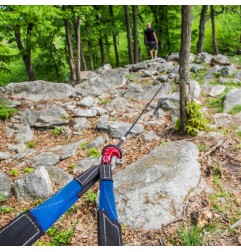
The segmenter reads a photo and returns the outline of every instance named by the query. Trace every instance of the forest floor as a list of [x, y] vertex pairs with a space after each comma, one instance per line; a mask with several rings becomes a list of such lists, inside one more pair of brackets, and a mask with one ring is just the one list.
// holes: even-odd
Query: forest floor
[[[188, 198], [184, 208], [182, 217], [156, 230], [149, 231], [130, 228], [122, 224], [123, 245], [128, 246], [190, 246], [194, 245], [213, 246], [241, 246], [241, 223], [234, 228], [230, 228], [241, 218], [241, 198], [240, 194], [241, 188], [241, 135], [236, 133], [231, 128], [222, 128], [215, 130], [222, 133], [223, 137], [217, 139], [209, 137], [205, 134], [200, 136], [194, 137], [179, 134], [173, 130], [174, 126], [167, 113], [163, 126], [151, 125], [145, 126], [145, 130], [153, 130], [160, 137], [160, 141], [145, 142], [142, 134], [134, 138], [128, 138], [122, 147], [124, 154], [124, 165], [115, 169], [114, 173], [119, 171], [149, 152], [154, 148], [164, 142], [185, 140], [195, 143], [200, 151], [200, 159], [202, 175], [211, 192]], [[96, 216], [97, 210], [94, 198], [99, 186], [95, 185], [89, 193], [85, 195], [72, 207], [60, 219], [35, 245], [97, 246], [97, 225]], [[51, 130], [41, 131], [36, 130], [34, 139], [36, 152], [56, 146], [74, 142], [81, 139], [85, 139], [89, 142], [93, 141], [100, 133], [94, 128], [98, 119], [90, 119], [93, 127], [87, 130], [83, 130], [80, 135], [73, 135], [69, 139], [64, 135], [54, 136]], [[4, 225], [18, 214], [39, 204], [40, 200], [26, 202], [18, 201], [12, 196], [6, 201], [0, 204], [0, 226]], [[74, 156], [60, 163], [59, 167], [71, 174], [73, 165], [87, 155], [87, 150], [81, 148]], [[5, 152], [7, 143], [16, 143], [14, 139], [5, 138], [4, 131], [9, 122], [1, 122], [0, 133], [0, 150]], [[15, 161], [11, 163], [0, 162], [0, 170], [8, 173], [19, 164]], [[120, 121], [133, 123], [136, 118], [128, 119], [121, 113], [114, 116]], [[16, 180], [25, 173], [20, 169], [17, 175], [11, 174], [12, 181]], [[115, 140], [111, 140], [105, 144], [116, 144]], [[24, 109], [24, 101], [19, 109]], [[140, 108], [140, 103], [132, 103]], [[142, 103], [143, 109], [146, 104]], [[209, 113], [213, 113], [212, 108]]]

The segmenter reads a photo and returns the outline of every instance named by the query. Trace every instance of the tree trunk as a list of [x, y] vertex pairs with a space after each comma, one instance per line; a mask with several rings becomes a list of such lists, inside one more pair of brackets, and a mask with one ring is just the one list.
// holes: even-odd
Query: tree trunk
[[[116, 67], [119, 67], [120, 65], [119, 61], [119, 57], [117, 43], [116, 35], [117, 34], [113, 33], [113, 40], [115, 55], [116, 63]], [[114, 19], [113, 6], [111, 5], [109, 6], [110, 14], [111, 16], [113, 21], [113, 25], [115, 25]]]
[[[76, 84], [77, 78], [75, 70], [75, 63], [74, 56], [73, 45], [69, 21], [66, 19], [64, 19], [64, 20], [66, 35], [67, 49], [68, 47], [69, 58], [70, 72], [71, 74], [70, 79], [70, 83]], [[63, 6], [63, 10], [65, 11], [66, 10], [66, 6]]]
[[35, 79], [31, 61], [31, 49], [30, 40], [31, 34], [33, 27], [34, 24], [33, 23], [29, 23], [27, 29], [27, 35], [25, 49], [22, 43], [20, 27], [21, 26], [17, 25], [15, 30], [14, 31], [17, 44], [19, 50], [25, 66], [29, 81], [34, 81]]
[[134, 62], [135, 64], [138, 63], [138, 37], [137, 22], [137, 6], [133, 5], [132, 7], [133, 15], [133, 26], [134, 42]]
[[129, 63], [132, 64], [134, 63], [132, 51], [132, 45], [131, 32], [130, 21], [128, 5], [125, 5], [124, 7], [125, 15], [126, 27], [127, 33], [128, 47]]
[[219, 54], [218, 53], [218, 49], [216, 37], [216, 33], [215, 20], [215, 10], [213, 5], [210, 5], [211, 14], [212, 30], [212, 34], [213, 50], [215, 55]]
[[179, 83], [180, 87], [180, 131], [183, 132], [185, 131], [186, 121], [187, 123], [187, 118], [186, 105], [188, 101], [189, 92], [188, 88], [189, 78], [188, 74], [189, 72], [189, 61], [191, 42], [191, 14], [192, 10], [190, 5], [183, 5], [182, 8], [182, 15], [181, 34], [181, 38], [180, 59], [180, 70], [179, 68], [180, 79]]
[[197, 53], [199, 53], [203, 52], [203, 45], [204, 41], [205, 27], [206, 17], [206, 13], [208, 9], [208, 5], [203, 5], [201, 13], [199, 28], [199, 37], [197, 45]]
[[77, 83], [80, 83], [81, 81], [81, 57], [80, 59], [81, 55], [81, 48], [80, 31], [80, 16], [79, 14], [76, 18], [75, 23], [76, 42], [76, 75]]
[[87, 14], [86, 16], [86, 21], [87, 19], [86, 24], [86, 32], [88, 39], [87, 43], [88, 47], [89, 60], [91, 72], [92, 71], [94, 70], [93, 62], [92, 49], [92, 44], [89, 37], [90, 34], [89, 29], [89, 24], [87, 18]]

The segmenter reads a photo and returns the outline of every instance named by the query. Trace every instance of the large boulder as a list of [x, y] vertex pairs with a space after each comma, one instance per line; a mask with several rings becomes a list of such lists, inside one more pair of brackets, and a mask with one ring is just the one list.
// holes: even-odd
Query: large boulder
[[224, 112], [227, 113], [231, 111], [236, 105], [240, 105], [241, 107], [241, 89], [239, 88], [238, 88], [231, 90], [226, 96], [226, 97], [224, 101]]
[[14, 182], [13, 189], [15, 194], [18, 199], [28, 200], [32, 200], [38, 198], [49, 198], [53, 193], [53, 189], [52, 184], [47, 171], [44, 167], [39, 167], [36, 171], [19, 179]]
[[[114, 138], [119, 138], [123, 137], [125, 133], [129, 130], [132, 125], [133, 124], [123, 122], [109, 121], [100, 120], [97, 124], [97, 129], [107, 131], [113, 139]], [[137, 135], [143, 132], [144, 131], [144, 127], [142, 125], [138, 124], [136, 124], [131, 131], [131, 134], [129, 135]]]
[[11, 181], [8, 175], [7, 175], [3, 172], [0, 171], [0, 195], [1, 195], [6, 199], [10, 196], [11, 186]]
[[220, 54], [213, 56], [213, 58], [211, 60], [211, 64], [214, 65], [227, 66], [231, 65], [231, 63], [228, 58], [229, 57]]
[[182, 216], [184, 204], [190, 192], [198, 186], [201, 176], [200, 165], [198, 161], [199, 156], [199, 152], [196, 146], [190, 142], [182, 141], [180, 142], [169, 142], [153, 150], [148, 154], [114, 175], [114, 183], [116, 204], [119, 215], [119, 222], [133, 228], [142, 228], [148, 230], [161, 228], [162, 225]]
[[55, 83], [39, 80], [37, 81], [26, 82], [18, 83], [11, 83], [6, 86], [5, 89], [6, 94], [16, 99], [24, 99], [29, 100], [35, 102], [51, 100], [56, 100], [68, 98], [70, 96], [75, 93], [75, 89], [71, 86], [67, 84], [63, 83]]
[[50, 128], [54, 128], [58, 126], [66, 125], [69, 123], [68, 114], [63, 108], [59, 107], [52, 107], [47, 109], [39, 111], [29, 110], [25, 110], [20, 113], [20, 117], [21, 121], [26, 122], [31, 126], [35, 128], [43, 128], [45, 129]]
[[108, 90], [108, 89], [122, 85], [124, 85], [127, 83], [127, 79], [126, 74], [127, 76], [128, 72], [126, 69], [122, 68], [117, 68], [113, 69], [109, 68], [109, 69], [101, 71], [101, 73], [95, 77], [89, 80], [90, 84], [96, 87], [101, 90]]

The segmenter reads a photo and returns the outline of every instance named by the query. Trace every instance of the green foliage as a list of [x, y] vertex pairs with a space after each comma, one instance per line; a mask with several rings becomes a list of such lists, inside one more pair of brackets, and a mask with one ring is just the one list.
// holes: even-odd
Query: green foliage
[[228, 112], [233, 115], [234, 115], [240, 112], [241, 112], [241, 105], [235, 105], [232, 109], [232, 110]]
[[14, 208], [6, 206], [2, 206], [1, 208], [0, 206], [0, 212], [4, 214], [12, 212], [14, 209]]
[[5, 201], [6, 199], [6, 197], [4, 195], [0, 194], [0, 203]]
[[25, 173], [29, 173], [33, 172], [34, 169], [29, 167], [25, 167], [24, 170]]
[[27, 148], [29, 148], [30, 149], [35, 147], [36, 145], [35, 141], [31, 140], [30, 142], [29, 140], [26, 144]]
[[58, 127], [54, 129], [53, 128], [52, 133], [55, 135], [60, 135], [64, 133], [64, 128], [62, 127]]
[[19, 172], [20, 171], [16, 168], [17, 169], [12, 169], [9, 171], [9, 175], [14, 176], [18, 176]]
[[200, 152], [202, 152], [206, 151], [206, 145], [204, 144], [200, 144], [197, 146]]
[[86, 142], [85, 142], [80, 145], [80, 149], [83, 150], [87, 149], [87, 147], [88, 143]]
[[109, 101], [105, 99], [101, 99], [100, 103], [101, 102], [104, 106], [105, 105], [109, 104]]
[[75, 168], [77, 167], [76, 164], [71, 164], [70, 167], [70, 172], [72, 173]]
[[9, 119], [17, 110], [14, 108], [10, 108], [6, 107], [5, 103], [4, 102], [0, 100], [0, 120], [7, 119]]
[[192, 136], [196, 136], [199, 130], [205, 130], [207, 123], [208, 122], [206, 118], [204, 118], [201, 112], [201, 108], [196, 102], [192, 101], [186, 105], [186, 109], [188, 117], [189, 118], [186, 124], [186, 128], [185, 128], [188, 134], [189, 134]]
[[88, 190], [86, 194], [88, 199], [91, 203], [94, 203], [96, 200], [97, 194], [92, 192], [92, 190]]
[[90, 148], [88, 152], [89, 156], [94, 157], [99, 157], [100, 154], [98, 149], [96, 148], [91, 148], [91, 150]]
[[193, 228], [188, 229], [184, 227], [179, 231], [178, 235], [180, 240], [182, 244], [182, 246], [201, 246], [202, 244], [202, 229], [200, 227], [196, 226], [192, 227]]
[[59, 231], [55, 228], [50, 228], [46, 233], [50, 238], [51, 236], [51, 240], [48, 245], [52, 246], [56, 246], [67, 245], [69, 244], [74, 233], [74, 232], [73, 228], [68, 229], [65, 231]]

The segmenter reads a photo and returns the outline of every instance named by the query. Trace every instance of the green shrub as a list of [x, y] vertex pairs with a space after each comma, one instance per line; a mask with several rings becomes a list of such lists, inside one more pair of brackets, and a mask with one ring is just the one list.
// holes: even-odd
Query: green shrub
[[229, 113], [233, 115], [237, 114], [237, 113], [241, 112], [241, 105], [235, 105]]
[[51, 228], [46, 232], [48, 236], [52, 238], [50, 242], [49, 243], [50, 246], [58, 246], [65, 245], [69, 244], [74, 233], [73, 228], [71, 228], [65, 231], [59, 231], [55, 228]]
[[203, 230], [197, 226], [194, 227], [190, 229], [187, 229], [183, 227], [179, 232], [178, 236], [182, 243], [182, 246], [201, 246], [202, 244], [202, 235], [201, 231]]
[[89, 156], [94, 157], [99, 157], [100, 154], [98, 149], [96, 148], [91, 148], [90, 150], [89, 148], [88, 154], [89, 152]]
[[6, 197], [4, 195], [0, 194], [0, 202], [4, 202], [6, 199]]
[[54, 129], [53, 128], [52, 133], [55, 135], [60, 135], [64, 133], [64, 128], [62, 127], [58, 127]]
[[201, 108], [196, 102], [192, 101], [186, 105], [186, 109], [188, 117], [188, 118], [185, 129], [186, 129], [187, 133], [191, 135], [192, 136], [196, 136], [199, 130], [205, 130], [205, 128], [207, 124], [207, 119], [203, 117], [201, 112]]
[[29, 140], [26, 144], [27, 148], [29, 148], [30, 149], [35, 147], [36, 145], [35, 141], [31, 140], [30, 142]]
[[7, 108], [4, 102], [0, 100], [0, 119], [3, 120], [9, 119], [17, 110], [14, 108]]

